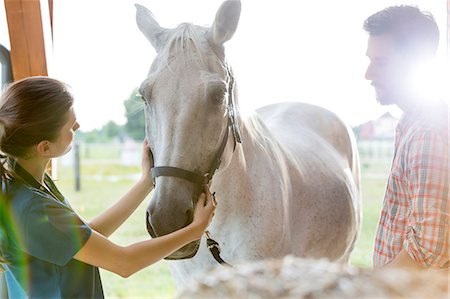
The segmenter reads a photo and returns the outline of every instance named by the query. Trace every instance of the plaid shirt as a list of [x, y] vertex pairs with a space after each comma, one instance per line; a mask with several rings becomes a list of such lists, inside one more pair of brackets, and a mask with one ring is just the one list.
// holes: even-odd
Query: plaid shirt
[[424, 267], [437, 268], [449, 268], [449, 209], [450, 201], [448, 189], [449, 185], [448, 134], [448, 106], [439, 108], [429, 111], [423, 109], [405, 113], [396, 128], [395, 151], [382, 209], [378, 230], [376, 234], [373, 260], [375, 267], [380, 267], [391, 262], [403, 248], [419, 264]]

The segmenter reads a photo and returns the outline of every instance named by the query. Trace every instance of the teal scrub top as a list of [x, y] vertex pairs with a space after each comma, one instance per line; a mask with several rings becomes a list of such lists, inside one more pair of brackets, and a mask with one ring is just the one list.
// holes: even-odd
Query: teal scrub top
[[78, 252], [88, 239], [92, 231], [89, 227], [74, 211], [56, 187], [50, 177], [46, 176], [45, 183], [51, 192], [46, 190], [38, 182], [19, 165], [15, 163], [14, 170], [17, 177], [2, 183], [3, 197], [0, 201], [1, 229], [0, 239], [2, 254], [8, 263], [5, 275], [7, 288], [11, 298], [104, 298], [103, 291], [98, 268], [74, 259], [73, 256]]

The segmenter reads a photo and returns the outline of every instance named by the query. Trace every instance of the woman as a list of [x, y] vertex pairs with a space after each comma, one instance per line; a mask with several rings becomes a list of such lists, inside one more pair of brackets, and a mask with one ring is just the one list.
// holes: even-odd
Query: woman
[[0, 172], [2, 180], [1, 217], [1, 245], [9, 297], [24, 296], [42, 298], [103, 298], [103, 293], [98, 267], [102, 268], [126, 277], [160, 260], [185, 245], [200, 238], [211, 220], [215, 207], [212, 196], [208, 189], [200, 195], [191, 224], [170, 234], [124, 247], [116, 245], [107, 239], [135, 210], [154, 187], [149, 173], [153, 163], [148, 144], [144, 142], [141, 179], [115, 204], [90, 222], [85, 222], [74, 211], [45, 171], [51, 158], [62, 156], [70, 150], [75, 132], [79, 127], [73, 108], [73, 98], [64, 84], [57, 80], [46, 77], [30, 77], [9, 85], [2, 95], [0, 102], [0, 149], [3, 154]]

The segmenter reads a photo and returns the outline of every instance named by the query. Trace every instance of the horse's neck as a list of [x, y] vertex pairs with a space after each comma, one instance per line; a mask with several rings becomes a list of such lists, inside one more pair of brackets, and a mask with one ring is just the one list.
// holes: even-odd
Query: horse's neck
[[239, 192], [244, 192], [245, 190], [238, 190], [239, 188], [249, 190], [257, 184], [259, 190], [263, 190], [265, 181], [270, 179], [267, 176], [268, 164], [273, 164], [273, 160], [279, 163], [284, 163], [279, 160], [282, 150], [279, 144], [257, 114], [253, 114], [249, 116], [240, 118], [238, 122], [240, 126], [242, 140], [242, 144], [237, 144], [230, 163], [224, 170], [219, 172], [219, 177], [222, 184], [227, 184], [235, 190]]
[[[286, 183], [290, 180], [285, 170], [286, 161], [277, 140], [257, 116], [252, 116], [248, 119], [239, 119], [242, 143], [237, 145], [229, 164], [215, 175], [212, 188], [218, 195], [218, 205], [215, 218], [210, 231], [221, 239], [229, 241], [227, 249], [231, 256], [242, 257], [251, 253], [241, 251], [241, 246], [248, 247], [245, 243], [254, 237], [254, 227], [264, 227], [263, 231], [258, 232], [258, 238], [269, 240], [273, 240], [273, 232], [277, 232], [278, 240], [280, 240], [279, 233], [284, 231], [285, 223], [282, 216], [286, 211], [286, 204], [285, 199], [281, 197], [281, 190], [288, 192], [290, 187]], [[268, 212], [273, 219], [281, 219], [269, 228], [265, 226], [267, 217], [260, 217]], [[279, 196], [280, 200], [273, 199]]]

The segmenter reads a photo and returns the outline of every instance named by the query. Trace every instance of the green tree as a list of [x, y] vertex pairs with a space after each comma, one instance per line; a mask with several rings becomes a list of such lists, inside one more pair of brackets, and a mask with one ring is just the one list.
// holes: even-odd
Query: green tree
[[82, 131], [78, 131], [76, 135], [77, 140], [89, 143], [100, 142], [109, 142], [116, 138], [122, 138], [124, 134], [123, 132], [124, 130], [123, 126], [121, 126], [110, 120], [107, 124], [103, 125], [101, 129], [96, 129], [86, 132]]
[[127, 120], [125, 126], [125, 133], [130, 137], [136, 140], [143, 140], [145, 136], [145, 119], [143, 107], [144, 105], [142, 100], [138, 93], [137, 89], [134, 89], [127, 100], [124, 101], [125, 110], [126, 110], [125, 115]]
[[120, 138], [122, 135], [122, 130], [123, 132], [122, 126], [120, 126], [113, 121], [110, 121], [102, 127], [102, 129], [103, 133], [107, 140], [110, 140], [115, 138], [118, 137]]

